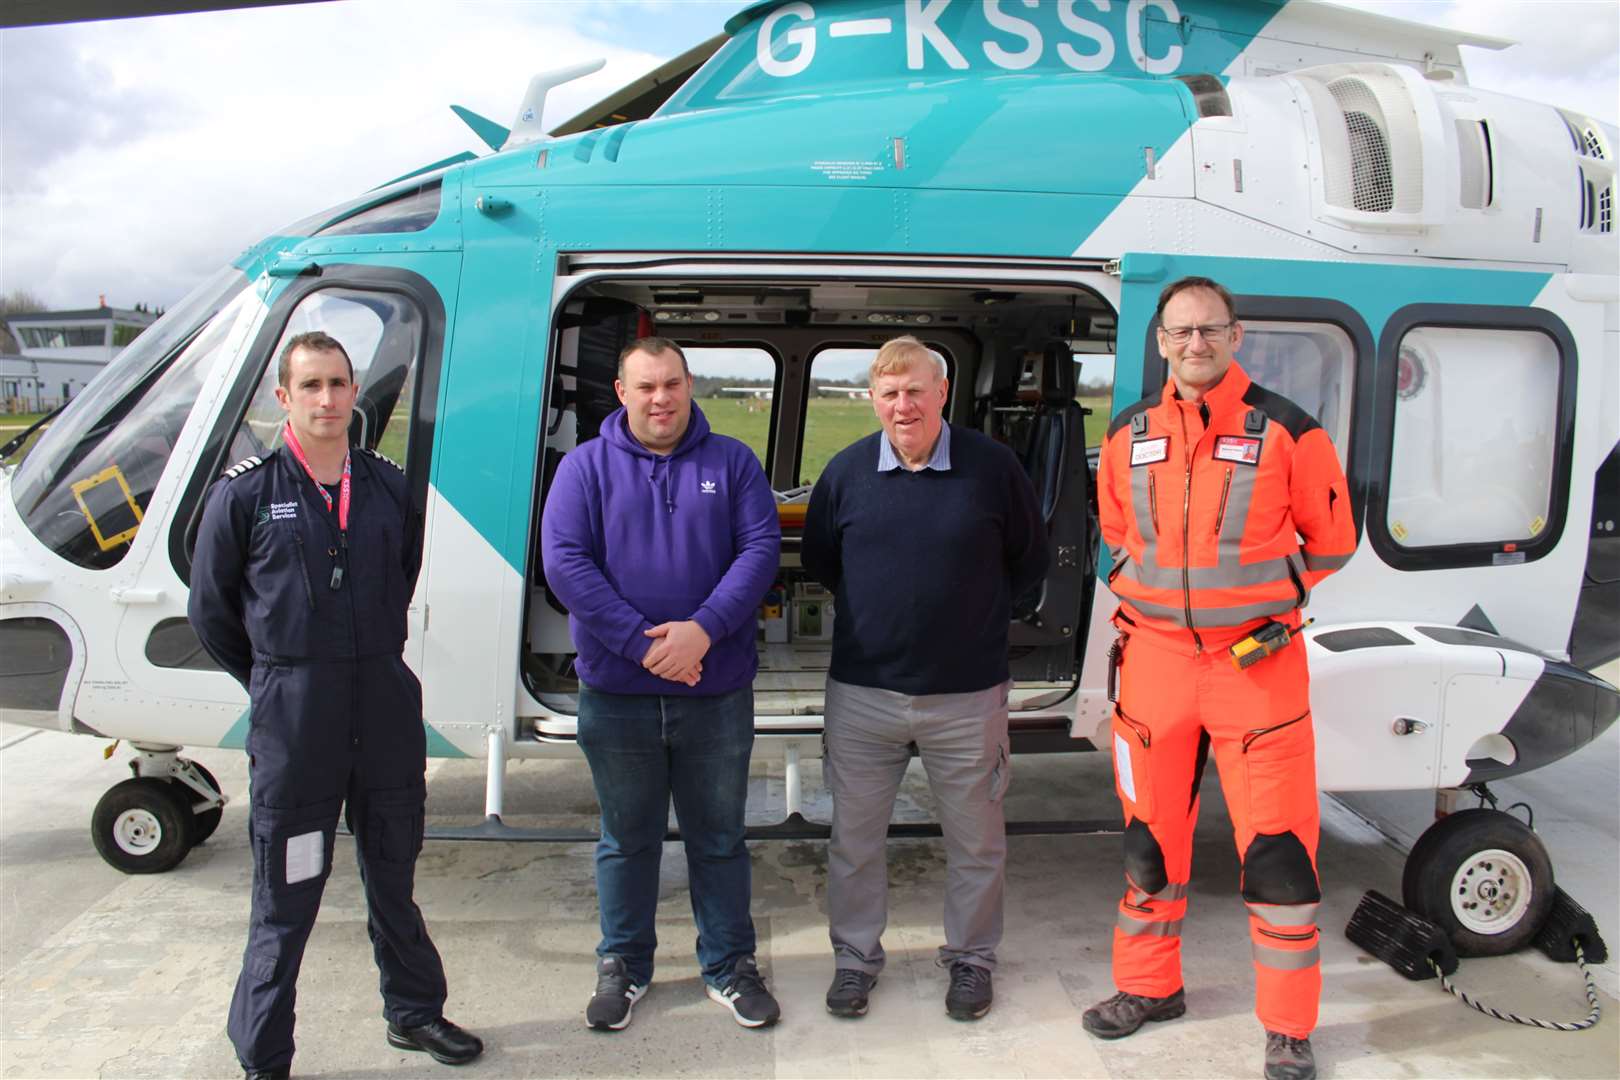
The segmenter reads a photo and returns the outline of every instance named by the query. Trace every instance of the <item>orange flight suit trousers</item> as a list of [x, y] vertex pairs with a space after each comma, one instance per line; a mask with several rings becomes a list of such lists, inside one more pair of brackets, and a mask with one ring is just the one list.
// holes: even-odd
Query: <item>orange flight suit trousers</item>
[[1319, 814], [1305, 644], [1301, 637], [1245, 670], [1234, 669], [1227, 650], [1232, 635], [1205, 636], [1203, 652], [1196, 652], [1191, 634], [1138, 630], [1121, 614], [1115, 621], [1124, 633], [1120, 689], [1112, 726], [1116, 784], [1127, 818], [1124, 839], [1127, 884], [1114, 930], [1113, 973], [1118, 990], [1153, 997], [1164, 997], [1182, 987], [1180, 952], [1201, 777], [1213, 752], [1242, 862], [1241, 891], [1248, 913], [1256, 979], [1256, 1013], [1266, 1030], [1307, 1038], [1316, 1024], [1321, 985], [1316, 912], [1321, 897], [1316, 865]]

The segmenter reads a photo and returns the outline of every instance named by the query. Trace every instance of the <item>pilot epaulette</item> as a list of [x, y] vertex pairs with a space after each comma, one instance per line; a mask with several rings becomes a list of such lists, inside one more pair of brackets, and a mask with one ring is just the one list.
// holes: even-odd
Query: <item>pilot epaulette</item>
[[404, 471], [402, 467], [390, 458], [374, 449], [366, 448], [361, 447], [362, 452], [389, 465], [402, 472]]
[[223, 475], [228, 479], [234, 479], [263, 464], [263, 459], [258, 456], [250, 456], [225, 470]]

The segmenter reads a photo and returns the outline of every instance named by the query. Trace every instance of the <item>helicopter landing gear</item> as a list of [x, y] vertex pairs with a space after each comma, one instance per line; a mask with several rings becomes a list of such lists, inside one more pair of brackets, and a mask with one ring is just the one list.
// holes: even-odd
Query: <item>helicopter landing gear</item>
[[94, 846], [108, 864], [125, 873], [161, 873], [177, 867], [194, 846], [208, 839], [219, 825], [226, 800], [212, 774], [201, 765], [178, 756], [180, 747], [134, 744], [137, 754], [130, 762], [133, 777], [114, 786], [100, 799], [92, 815], [91, 829]]

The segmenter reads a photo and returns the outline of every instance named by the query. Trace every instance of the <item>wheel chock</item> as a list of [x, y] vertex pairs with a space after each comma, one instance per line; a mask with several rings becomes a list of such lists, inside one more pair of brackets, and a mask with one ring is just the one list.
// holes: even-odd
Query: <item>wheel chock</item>
[[1348, 939], [1410, 980], [1419, 981], [1436, 977], [1430, 960], [1447, 976], [1458, 969], [1458, 958], [1452, 942], [1442, 929], [1375, 890], [1368, 890], [1347, 924], [1345, 932]]
[[1580, 944], [1586, 963], [1601, 964], [1607, 960], [1607, 948], [1599, 934], [1594, 918], [1561, 888], [1556, 888], [1553, 907], [1532, 943], [1554, 961], [1568, 963], [1576, 961], [1576, 942]]

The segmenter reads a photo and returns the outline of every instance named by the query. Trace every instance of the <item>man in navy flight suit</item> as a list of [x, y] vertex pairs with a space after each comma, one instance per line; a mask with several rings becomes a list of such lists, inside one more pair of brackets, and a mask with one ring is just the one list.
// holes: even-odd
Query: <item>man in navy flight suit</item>
[[279, 358], [277, 398], [287, 415], [280, 448], [233, 466], [211, 491], [196, 540], [188, 615], [207, 651], [248, 690], [251, 708], [248, 740], [251, 811], [249, 830], [254, 866], [249, 938], [229, 1013], [228, 1032], [248, 1078], [288, 1077], [294, 1049], [296, 979], [330, 868], [340, 807], [354, 836], [391, 1047], [426, 1052], [444, 1064], [463, 1064], [482, 1053], [482, 1041], [442, 1017], [447, 988], [442, 964], [413, 898], [414, 867], [423, 840], [426, 760], [420, 684], [403, 660], [407, 610], [420, 564], [419, 530], [399, 467], [371, 451], [349, 449], [348, 431], [357, 389], [348, 355], [333, 337], [313, 331], [290, 339]]

